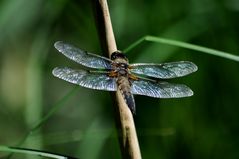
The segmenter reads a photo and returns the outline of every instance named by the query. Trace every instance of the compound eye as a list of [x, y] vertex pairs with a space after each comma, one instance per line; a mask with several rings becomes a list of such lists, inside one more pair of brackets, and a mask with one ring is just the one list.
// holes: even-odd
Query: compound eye
[[115, 52], [111, 54], [111, 60], [115, 60], [117, 56], [115, 55], [118, 53]]
[[112, 53], [110, 58], [112, 59], [110, 60], [115, 60], [117, 57], [118, 59], [119, 53], [120, 52], [116, 51]]
[[111, 54], [111, 59], [114, 60], [118, 58], [124, 59], [128, 59], [127, 58], [121, 51], [118, 50], [114, 52]]

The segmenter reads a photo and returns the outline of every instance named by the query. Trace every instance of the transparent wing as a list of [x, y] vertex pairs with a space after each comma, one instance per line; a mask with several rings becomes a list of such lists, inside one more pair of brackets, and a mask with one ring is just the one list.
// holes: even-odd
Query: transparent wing
[[186, 85], [180, 84], [173, 84], [165, 82], [155, 82], [146, 80], [138, 79], [140, 80], [131, 81], [132, 85], [131, 86], [131, 92], [134, 94], [143, 95], [158, 98], [178, 98], [191, 96], [193, 95], [193, 91], [188, 87]]
[[106, 72], [104, 73], [92, 72], [84, 70], [75, 70], [70, 68], [64, 67], [66, 68], [59, 68], [57, 67], [52, 71], [53, 75], [59, 78], [74, 84], [77, 84], [83, 87], [100, 90], [112, 91], [116, 91], [117, 90], [116, 79], [114, 78], [109, 77]]
[[134, 73], [143, 75], [156, 78], [166, 79], [184, 76], [194, 72], [197, 71], [197, 67], [194, 63], [186, 61], [182, 61], [178, 62], [175, 62], [159, 64], [149, 64], [145, 63], [133, 64], [130, 65], [130, 71]]
[[88, 52], [80, 49], [70, 44], [65, 43], [61, 41], [59, 41], [54, 44], [54, 45], [57, 50], [70, 59], [84, 66], [92, 68], [109, 69], [111, 69], [111, 60], [107, 58], [94, 54]]

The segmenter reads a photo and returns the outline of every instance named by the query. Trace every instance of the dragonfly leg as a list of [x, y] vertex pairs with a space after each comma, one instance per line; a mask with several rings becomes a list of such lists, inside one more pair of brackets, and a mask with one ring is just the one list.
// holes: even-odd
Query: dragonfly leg
[[118, 75], [116, 71], [113, 71], [109, 72], [108, 76], [111, 77], [117, 77], [117, 75]]

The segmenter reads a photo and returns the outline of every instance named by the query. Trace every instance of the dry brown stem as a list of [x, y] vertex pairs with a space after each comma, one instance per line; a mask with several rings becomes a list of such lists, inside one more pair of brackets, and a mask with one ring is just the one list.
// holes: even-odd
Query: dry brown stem
[[[115, 95], [115, 96], [117, 103], [115, 107], [116, 107], [116, 120], [118, 131], [119, 140], [121, 145], [121, 150], [123, 158], [128, 159], [141, 159], [140, 149], [139, 146], [136, 132], [132, 113], [126, 104], [124, 99], [119, 91], [117, 91]], [[111, 53], [112, 53], [117, 50], [117, 46], [115, 40], [113, 31], [109, 12], [108, 5], [106, 0], [93, 0], [93, 3], [95, 11], [95, 15], [97, 27], [98, 30], [101, 43], [102, 49], [107, 52], [109, 57], [110, 57]]]

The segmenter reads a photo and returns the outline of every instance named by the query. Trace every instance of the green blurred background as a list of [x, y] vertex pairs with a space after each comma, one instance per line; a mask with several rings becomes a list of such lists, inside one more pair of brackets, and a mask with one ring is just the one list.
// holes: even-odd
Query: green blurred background
[[[0, 0], [0, 145], [15, 146], [33, 126], [53, 107], [77, 86], [71, 84], [52, 76], [51, 71], [55, 66], [69, 66], [75, 68], [80, 67], [56, 51], [53, 46], [54, 42], [60, 40], [74, 44], [82, 49], [103, 55], [101, 50], [93, 15], [91, 2], [87, 0], [52, 0], [48, 1], [38, 0]], [[239, 159], [239, 63], [210, 55], [167, 45], [144, 42], [143, 44], [128, 53], [130, 62], [164, 62], [186, 60], [194, 62], [200, 68], [197, 72], [189, 76], [169, 81], [177, 83], [186, 83], [195, 93], [194, 97], [181, 99], [157, 99], [141, 96], [136, 96], [137, 113], [135, 121], [143, 159], [172, 159], [176, 158], [195, 159]], [[118, 1], [108, 0], [110, 12], [118, 48], [122, 50], [144, 35], [152, 35], [191, 43], [235, 54], [239, 54], [239, 1], [235, 0], [133, 0], [129, 1], [125, 0]], [[36, 149], [69, 155], [85, 159], [120, 159], [120, 152], [115, 128], [111, 96], [107, 92], [78, 88], [78, 90], [67, 99], [62, 107], [37, 131], [32, 134], [21, 147]], [[12, 158], [26, 158], [26, 156], [17, 154]], [[0, 158], [7, 154], [0, 152]]]

